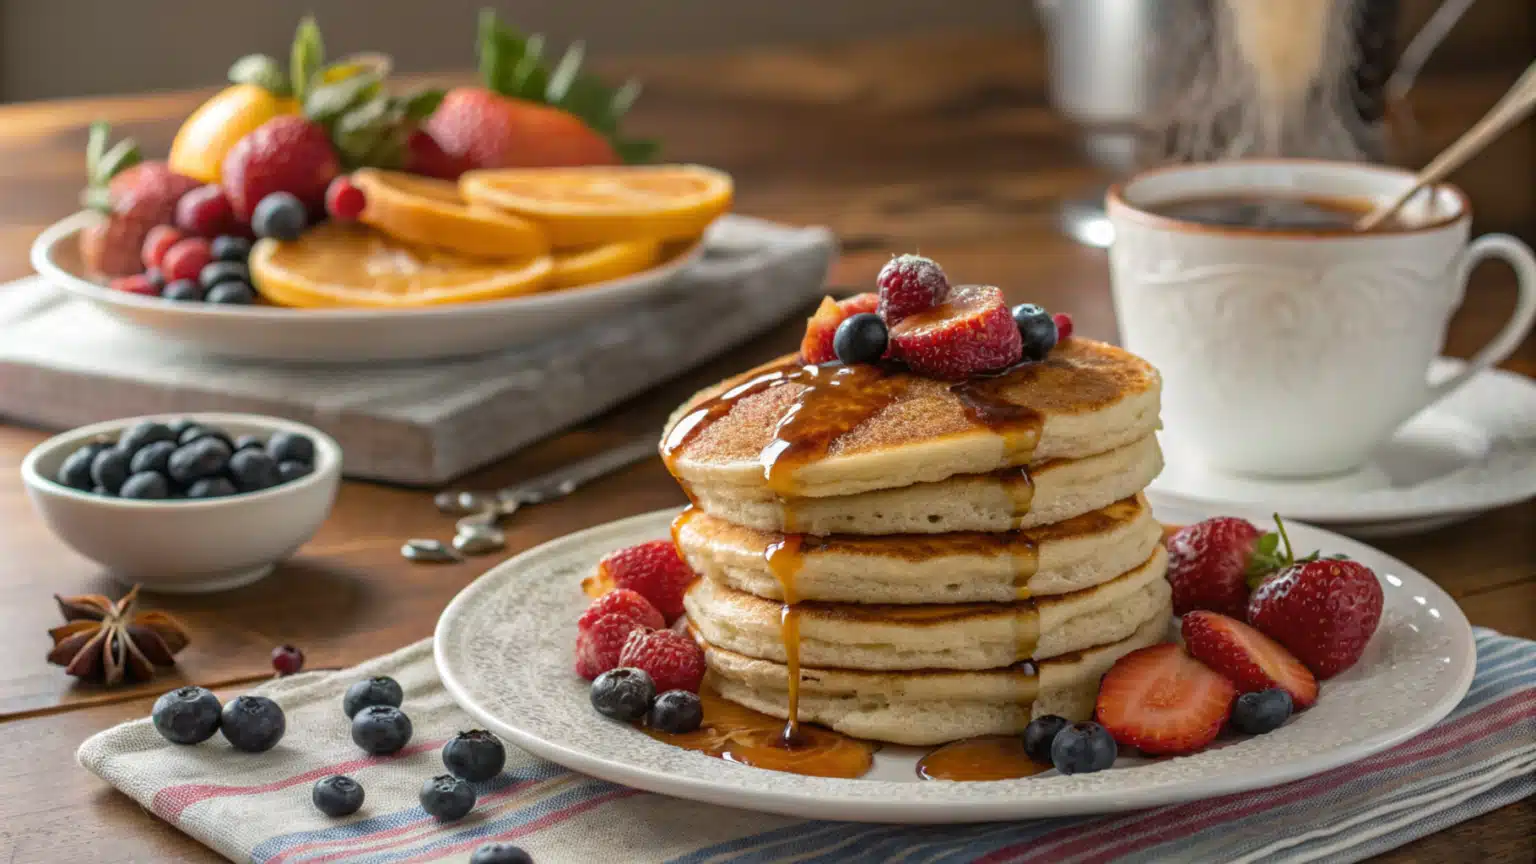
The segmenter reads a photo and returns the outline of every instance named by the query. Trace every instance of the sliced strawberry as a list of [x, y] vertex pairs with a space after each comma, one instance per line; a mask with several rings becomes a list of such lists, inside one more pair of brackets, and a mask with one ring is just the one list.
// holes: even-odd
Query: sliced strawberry
[[663, 616], [650, 602], [637, 592], [627, 589], [618, 589], [606, 593], [594, 600], [578, 621], [578, 631], [587, 630], [598, 619], [606, 615], [619, 615], [650, 629], [660, 629], [666, 626]]
[[1101, 681], [1095, 716], [1120, 745], [1135, 747], [1149, 755], [1172, 755], [1196, 752], [1214, 740], [1226, 722], [1238, 692], [1231, 682], [1190, 656], [1179, 645], [1161, 644], [1132, 652], [1119, 659]]
[[960, 380], [982, 373], [1002, 369], [1020, 362], [1023, 349], [1021, 334], [1000, 290], [991, 286], [962, 286], [951, 291], [946, 302], [907, 318], [892, 326], [890, 333], [893, 354], [920, 375], [951, 380]]
[[834, 336], [839, 325], [848, 318], [856, 314], [875, 312], [879, 302], [877, 295], [870, 293], [864, 293], [838, 301], [826, 297], [807, 323], [807, 329], [801, 345], [801, 357], [803, 362], [810, 364], [828, 363], [837, 359], [834, 347]]
[[945, 301], [950, 293], [950, 286], [946, 275], [937, 263], [926, 257], [908, 254], [895, 257], [883, 267], [877, 277], [880, 316], [890, 325], [927, 310]]
[[1278, 687], [1289, 693], [1295, 710], [1302, 710], [1315, 704], [1318, 694], [1318, 685], [1315, 677], [1297, 658], [1278, 643], [1243, 622], [1214, 612], [1193, 611], [1182, 618], [1181, 630], [1187, 651], [1195, 658], [1228, 679], [1242, 692], [1255, 692]]

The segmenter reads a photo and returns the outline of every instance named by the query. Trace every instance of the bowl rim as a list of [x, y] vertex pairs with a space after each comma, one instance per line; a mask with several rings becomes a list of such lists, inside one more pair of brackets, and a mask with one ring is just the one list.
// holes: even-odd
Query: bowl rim
[[32, 268], [55, 286], [93, 301], [133, 309], [215, 319], [273, 322], [301, 326], [306, 321], [341, 323], [410, 318], [454, 318], [469, 314], [489, 314], [522, 311], [530, 313], [561, 308], [570, 304], [624, 294], [640, 284], [648, 285], [658, 278], [671, 278], [702, 259], [707, 241], [701, 237], [664, 263], [628, 276], [556, 291], [548, 291], [484, 301], [395, 308], [367, 307], [303, 308], [182, 303], [111, 290], [85, 276], [68, 270], [55, 259], [55, 249], [103, 216], [93, 211], [82, 210], [54, 222], [36, 236], [29, 251]]
[[[229, 508], [291, 494], [336, 480], [339, 476], [342, 462], [342, 448], [331, 436], [312, 426], [276, 416], [237, 412], [185, 412], [151, 414], [109, 420], [77, 427], [55, 434], [29, 450], [23, 458], [20, 469], [24, 484], [37, 492], [104, 507], [146, 510], [163, 509], [187, 512]], [[316, 448], [314, 470], [305, 477], [260, 491], [206, 499], [174, 499], [144, 500], [102, 496], [68, 487], [38, 471], [38, 463], [61, 449], [78, 445], [96, 436], [122, 431], [135, 424], [146, 421], [165, 422], [182, 418], [224, 426], [235, 424], [265, 427], [271, 432], [284, 431], [303, 434], [311, 438]]]

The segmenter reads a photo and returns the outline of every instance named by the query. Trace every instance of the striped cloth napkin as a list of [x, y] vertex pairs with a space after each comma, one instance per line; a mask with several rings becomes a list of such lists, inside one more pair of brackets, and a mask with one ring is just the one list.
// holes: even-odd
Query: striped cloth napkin
[[[1478, 673], [1465, 700], [1444, 722], [1396, 748], [1339, 769], [1271, 789], [1126, 814], [959, 826], [900, 826], [800, 820], [667, 798], [595, 780], [509, 747], [506, 773], [478, 787], [479, 803], [467, 819], [442, 827], [421, 810], [416, 794], [424, 778], [443, 772], [438, 751], [446, 739], [473, 722], [450, 701], [433, 668], [430, 640], [343, 672], [306, 674], [278, 680], [257, 689], [284, 705], [289, 734], [267, 754], [242, 754], [216, 742], [182, 748], [161, 740], [146, 718], [92, 736], [79, 750], [78, 761], [157, 815], [232, 860], [256, 862], [464, 862], [477, 847], [492, 841], [516, 842], [542, 864], [573, 862], [907, 862], [1348, 862], [1363, 859], [1528, 796], [1536, 789], [1536, 643], [1477, 630]], [[360, 677], [382, 673], [401, 681], [415, 729], [413, 743], [395, 757], [363, 757], [352, 743], [339, 705], [345, 688]], [[359, 814], [344, 820], [329, 820], [311, 807], [309, 790], [317, 778], [345, 772], [363, 783], [368, 798]]]

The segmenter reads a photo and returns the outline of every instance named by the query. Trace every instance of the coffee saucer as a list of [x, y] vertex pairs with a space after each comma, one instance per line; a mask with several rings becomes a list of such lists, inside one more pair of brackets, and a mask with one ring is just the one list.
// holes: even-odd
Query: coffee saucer
[[[1536, 381], [1514, 373], [1491, 369], [1480, 373], [1443, 401], [1425, 410], [1398, 431], [1363, 468], [1348, 474], [1322, 478], [1288, 480], [1240, 476], [1212, 470], [1177, 443], [1176, 432], [1163, 434], [1166, 468], [1151, 486], [1167, 500], [1193, 506], [1220, 507], [1268, 507], [1289, 518], [1323, 524], [1340, 532], [1363, 537], [1399, 536], [1432, 530], [1490, 510], [1536, 497]], [[1465, 366], [1461, 361], [1441, 357], [1430, 369], [1431, 381], [1450, 377]]]

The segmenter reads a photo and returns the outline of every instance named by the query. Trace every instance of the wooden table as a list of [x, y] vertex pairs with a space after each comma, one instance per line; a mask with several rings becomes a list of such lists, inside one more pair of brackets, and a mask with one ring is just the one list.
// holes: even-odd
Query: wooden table
[[[864, 287], [891, 252], [917, 249], [936, 258], [959, 280], [999, 283], [1016, 303], [1027, 298], [1075, 314], [1080, 333], [1106, 339], [1115, 335], [1103, 252], [1067, 243], [1054, 228], [1055, 201], [1087, 190], [1099, 179], [1077, 156], [1069, 130], [1044, 105], [1039, 45], [1027, 36], [947, 37], [722, 58], [673, 59], [629, 65], [648, 82], [634, 126], [665, 138], [669, 158], [718, 165], [737, 176], [740, 211], [790, 222], [831, 224], [846, 243], [832, 282]], [[43, 660], [56, 614], [50, 594], [120, 591], [97, 567], [56, 542], [33, 512], [14, 473], [0, 480], [0, 814], [0, 861], [205, 861], [214, 856], [75, 765], [72, 752], [85, 737], [118, 722], [146, 715], [154, 695], [184, 681], [229, 689], [267, 677], [270, 648], [288, 641], [306, 650], [310, 668], [346, 666], [428, 636], [443, 604], [494, 560], [437, 568], [413, 567], [396, 554], [403, 537], [442, 535], [448, 524], [423, 492], [348, 482], [329, 521], [299, 555], [262, 583], [215, 597], [148, 597], [186, 622], [194, 639], [175, 672], [145, 686], [106, 691], [78, 685]], [[152, 153], [163, 152], [196, 93], [0, 107], [0, 279], [27, 274], [26, 249], [37, 229], [74, 209], [87, 121], [104, 117]], [[1429, 535], [1383, 542], [1380, 546], [1428, 574], [1455, 596], [1474, 623], [1536, 638], [1536, 502], [1529, 501]], [[792, 348], [800, 336], [795, 322], [594, 421], [467, 478], [480, 487], [530, 476], [638, 434], [655, 434], [670, 408], [699, 386]], [[684, 501], [657, 460], [594, 483], [569, 499], [527, 510], [510, 523], [510, 554], [590, 525]], [[1383, 856], [1388, 861], [1530, 861], [1536, 832], [1536, 805], [1528, 799]], [[1458, 177], [1478, 204], [1481, 224], [1532, 236], [1532, 129], [1529, 123]], [[1480, 114], [1514, 77], [1513, 71], [1471, 70], [1424, 83], [1414, 102], [1427, 149], [1438, 149]], [[1512, 306], [1513, 279], [1490, 268], [1479, 272], [1451, 331], [1447, 351], [1464, 357], [1490, 335]], [[14, 466], [44, 433], [0, 424], [0, 461]], [[1536, 340], [1528, 340], [1505, 366], [1536, 376]]]

